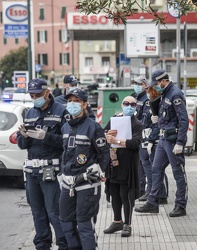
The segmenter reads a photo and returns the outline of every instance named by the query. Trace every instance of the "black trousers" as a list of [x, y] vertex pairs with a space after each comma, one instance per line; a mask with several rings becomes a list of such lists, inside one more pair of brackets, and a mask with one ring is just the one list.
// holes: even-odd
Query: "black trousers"
[[109, 182], [109, 191], [112, 198], [112, 207], [114, 214], [114, 219], [115, 221], [119, 221], [122, 220], [122, 207], [123, 205], [124, 219], [124, 224], [126, 224], [130, 225], [131, 223], [133, 208], [134, 201], [131, 201], [129, 198], [128, 184], [122, 184]]

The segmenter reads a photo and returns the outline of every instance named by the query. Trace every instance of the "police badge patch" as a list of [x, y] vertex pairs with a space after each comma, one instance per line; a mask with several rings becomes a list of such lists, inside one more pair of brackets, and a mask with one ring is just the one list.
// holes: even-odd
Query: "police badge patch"
[[80, 164], [85, 164], [87, 162], [87, 158], [86, 155], [82, 154], [79, 154], [77, 157], [77, 162]]
[[101, 137], [97, 139], [96, 142], [96, 143], [98, 147], [102, 147], [106, 145], [106, 138], [105, 137]]
[[180, 105], [181, 103], [181, 99], [176, 99], [172, 102], [176, 105]]

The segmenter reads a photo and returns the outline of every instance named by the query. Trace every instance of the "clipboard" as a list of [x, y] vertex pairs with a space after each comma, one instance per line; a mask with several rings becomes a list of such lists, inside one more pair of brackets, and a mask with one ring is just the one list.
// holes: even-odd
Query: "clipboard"
[[158, 97], [151, 101], [150, 102], [150, 106], [152, 113], [154, 116], [158, 116], [159, 112], [159, 105], [161, 100], [161, 96], [158, 96]]
[[[110, 120], [110, 126], [111, 130], [117, 130], [117, 134], [116, 138], [119, 140], [133, 139], [132, 138], [131, 120], [131, 117], [129, 116], [123, 116], [119, 117], [111, 117]], [[123, 148], [123, 146], [115, 144], [111, 144], [111, 147], [116, 148]]]

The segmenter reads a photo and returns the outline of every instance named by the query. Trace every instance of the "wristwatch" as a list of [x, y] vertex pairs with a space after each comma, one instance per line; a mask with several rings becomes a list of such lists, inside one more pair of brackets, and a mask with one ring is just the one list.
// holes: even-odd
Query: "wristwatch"
[[121, 140], [119, 140], [118, 139], [117, 144], [121, 144]]

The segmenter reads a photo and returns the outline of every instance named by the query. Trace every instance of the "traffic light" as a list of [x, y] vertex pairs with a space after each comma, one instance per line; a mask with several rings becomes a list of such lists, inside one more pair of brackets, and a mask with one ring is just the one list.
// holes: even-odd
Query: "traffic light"
[[111, 76], [110, 78], [109, 73], [107, 73], [106, 76], [106, 80], [108, 83], [111, 79]]
[[7, 79], [5, 79], [5, 85], [9, 85], [9, 80]]
[[39, 71], [38, 74], [38, 78], [42, 78], [42, 71]]

